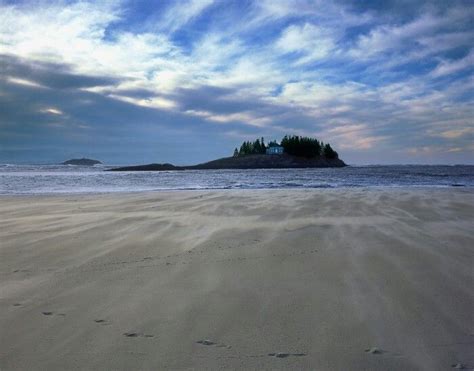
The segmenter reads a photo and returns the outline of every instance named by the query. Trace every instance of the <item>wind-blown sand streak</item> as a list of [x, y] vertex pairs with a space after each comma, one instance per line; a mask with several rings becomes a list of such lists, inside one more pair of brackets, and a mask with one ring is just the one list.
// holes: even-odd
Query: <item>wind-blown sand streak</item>
[[0, 369], [205, 369], [232, 368], [279, 369], [412, 369], [439, 370], [474, 366], [474, 192], [469, 189], [435, 189], [220, 191], [72, 196], [0, 197]]

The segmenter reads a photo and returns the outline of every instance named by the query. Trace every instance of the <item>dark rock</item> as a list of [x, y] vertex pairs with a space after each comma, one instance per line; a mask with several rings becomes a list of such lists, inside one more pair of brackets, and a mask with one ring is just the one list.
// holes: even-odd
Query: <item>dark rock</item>
[[344, 162], [338, 158], [334, 159], [329, 159], [322, 156], [311, 158], [299, 157], [286, 154], [276, 155], [256, 154], [258, 155], [251, 155], [223, 158], [197, 165], [183, 167], [186, 169], [262, 169], [266, 168], [270, 169], [297, 168], [310, 168], [333, 167], [343, 167], [347, 165]]
[[142, 165], [134, 166], [130, 166], [115, 168], [108, 170], [109, 171], [162, 171], [181, 170], [185, 170], [181, 167], [178, 167], [168, 163], [163, 164], [159, 164], [155, 163], [154, 164]]
[[64, 165], [75, 165], [88, 166], [92, 166], [97, 164], [101, 164], [101, 162], [97, 160], [84, 158], [80, 158], [82, 159], [74, 159], [68, 160], [62, 163]]

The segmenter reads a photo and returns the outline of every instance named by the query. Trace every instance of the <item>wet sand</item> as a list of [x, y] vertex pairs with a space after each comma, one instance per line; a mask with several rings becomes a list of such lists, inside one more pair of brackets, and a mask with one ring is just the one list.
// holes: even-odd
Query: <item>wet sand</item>
[[0, 197], [0, 369], [230, 369], [407, 370], [444, 370], [474, 367], [474, 191], [469, 189], [367, 189], [341, 190], [308, 190], [175, 192], [71, 196]]

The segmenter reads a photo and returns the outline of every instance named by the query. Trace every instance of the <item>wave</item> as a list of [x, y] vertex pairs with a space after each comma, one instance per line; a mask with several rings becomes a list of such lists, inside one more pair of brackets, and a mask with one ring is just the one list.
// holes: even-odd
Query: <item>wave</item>
[[89, 167], [57, 165], [24, 165], [0, 164], [0, 194], [44, 194], [67, 193], [99, 193], [186, 190], [249, 189], [297, 189], [373, 187], [474, 187], [474, 166], [421, 166], [417, 165], [403, 166], [364, 166], [343, 168], [315, 169], [203, 170], [133, 173], [126, 172], [120, 173], [103, 171], [109, 167], [107, 165]]

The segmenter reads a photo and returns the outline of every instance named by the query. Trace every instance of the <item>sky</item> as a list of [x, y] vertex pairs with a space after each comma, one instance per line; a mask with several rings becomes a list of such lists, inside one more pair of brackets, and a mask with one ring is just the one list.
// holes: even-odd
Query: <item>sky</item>
[[331, 144], [348, 164], [474, 164], [474, 1], [431, 1], [215, 0], [149, 1], [0, 1], [0, 163], [55, 163], [77, 157], [95, 158], [109, 164], [163, 163], [192, 164], [230, 155], [242, 141], [263, 137], [267, 140], [280, 139], [286, 134], [310, 136]]

